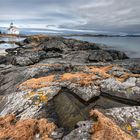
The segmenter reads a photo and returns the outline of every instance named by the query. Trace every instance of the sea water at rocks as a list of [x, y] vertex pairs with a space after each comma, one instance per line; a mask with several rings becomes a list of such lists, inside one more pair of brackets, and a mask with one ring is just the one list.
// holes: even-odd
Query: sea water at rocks
[[140, 58], [140, 37], [89, 37], [83, 36], [85, 37], [81, 36], [72, 36], [67, 38], [72, 38], [85, 41], [97, 43], [106, 45], [113, 49], [119, 50], [124, 52], [131, 58]]
[[[6, 54], [5, 49], [18, 47], [19, 46], [14, 43], [1, 43], [0, 46], [0, 55], [5, 55]], [[0, 41], [12, 42], [16, 42], [24, 40], [26, 38], [14, 37], [2, 37], [1, 36]]]

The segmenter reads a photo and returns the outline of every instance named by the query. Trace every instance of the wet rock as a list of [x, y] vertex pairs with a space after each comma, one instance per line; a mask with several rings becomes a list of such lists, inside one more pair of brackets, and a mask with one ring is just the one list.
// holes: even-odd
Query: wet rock
[[86, 106], [82, 103], [70, 93], [69, 92], [68, 90], [63, 90], [65, 91], [60, 91], [60, 93], [53, 99], [55, 110], [56, 114], [57, 112], [58, 117], [58, 121], [60, 125], [66, 129], [66, 131], [70, 131], [70, 130], [74, 129], [74, 127], [77, 122], [85, 120], [88, 117], [87, 112], [86, 114], [84, 110], [81, 110]]
[[80, 63], [87, 63], [88, 61], [88, 57], [90, 53], [89, 51], [84, 51], [78, 50], [80, 51], [72, 51], [67, 54], [64, 54], [62, 57], [63, 62], [66, 63], [72, 63], [70, 64], [74, 63], [74, 62], [79, 64]]
[[46, 53], [43, 51], [39, 51], [37, 52], [26, 52], [25, 54], [21, 55], [15, 55], [12, 61], [12, 64], [15, 65], [26, 66], [34, 64], [38, 62], [42, 59], [46, 57]]

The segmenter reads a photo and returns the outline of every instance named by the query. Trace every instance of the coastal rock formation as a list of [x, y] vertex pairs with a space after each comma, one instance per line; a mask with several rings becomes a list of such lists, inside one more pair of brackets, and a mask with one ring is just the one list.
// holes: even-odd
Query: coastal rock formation
[[5, 51], [8, 53], [9, 59], [10, 61], [8, 62], [14, 65], [18, 65], [22, 66], [31, 65], [36, 63], [44, 59], [51, 58], [62, 58], [66, 63], [71, 61], [72, 60], [74, 62], [79, 62], [84, 63], [89, 61], [96, 62], [103, 62], [116, 60], [123, 59], [127, 59], [128, 57], [122, 52], [117, 51], [113, 50], [104, 50], [98, 45], [94, 43], [90, 43], [82, 41], [80, 41], [72, 39], [68, 39], [60, 37], [56, 37], [38, 36], [31, 36], [29, 37], [19, 44], [21, 46], [20, 47], [8, 49]]
[[[83, 139], [88, 140], [92, 139], [107, 140], [117, 139], [119, 140], [123, 139], [132, 140], [136, 138], [139, 139], [139, 126], [140, 116], [139, 112], [140, 100], [140, 67], [139, 63], [140, 59], [125, 59], [128, 58], [123, 52], [101, 48], [100, 45], [72, 39], [66, 39], [61, 37], [41, 36], [29, 36], [23, 41], [18, 43], [20, 47], [16, 48], [7, 49], [8, 55], [1, 57], [0, 66], [0, 115], [5, 117], [0, 117], [0, 123], [1, 127], [0, 138], [19, 139], [24, 135], [23, 139], [46, 139], [79, 140]], [[89, 116], [89, 112], [94, 109], [99, 109], [91, 112], [91, 117]]]

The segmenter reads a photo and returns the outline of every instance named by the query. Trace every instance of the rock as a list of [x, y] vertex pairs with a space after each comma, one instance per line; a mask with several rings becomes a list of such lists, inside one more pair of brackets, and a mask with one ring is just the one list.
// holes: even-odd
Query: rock
[[115, 50], [105, 50], [112, 56], [113, 60], [119, 60], [128, 59], [129, 57], [123, 52]]
[[80, 50], [78, 51], [83, 50], [99, 50], [100, 48], [97, 44], [93, 43], [88, 43], [90, 42], [83, 41], [72, 39], [63, 39], [63, 41], [68, 47], [69, 48], [73, 50], [73, 51], [77, 51]]
[[62, 128], [63, 126], [68, 132], [72, 130], [77, 122], [85, 120], [87, 117], [87, 112], [86, 114], [84, 110], [83, 110], [85, 106], [84, 104], [83, 104], [76, 98], [72, 95], [71, 95], [70, 91], [66, 90], [62, 90], [55, 98], [54, 96], [53, 103], [54, 101], [54, 106], [55, 110], [53, 110], [57, 113], [58, 117], [58, 121]]
[[116, 60], [128, 59], [128, 57], [122, 52], [114, 50], [98, 50], [94, 51], [91, 51], [91, 55], [90, 53], [88, 60], [92, 62], [104, 62]]
[[44, 42], [38, 47], [41, 47], [44, 51], [48, 52], [49, 51], [59, 52], [62, 53], [63, 51], [63, 53], [68, 51], [68, 48], [62, 41], [58, 40], [49, 40], [51, 41]]
[[114, 96], [122, 98], [131, 99], [129, 100], [138, 101], [139, 103], [140, 97], [140, 87], [136, 85], [136, 80], [138, 79], [134, 77], [132, 78], [133, 77], [129, 78], [124, 82], [121, 82], [116, 80], [112, 78], [107, 79], [102, 81], [101, 84], [101, 91], [104, 92], [105, 92], [113, 96]]
[[43, 88], [39, 89], [36, 91], [28, 90], [15, 93], [13, 93], [9, 95], [7, 95], [7, 103], [5, 104], [5, 108], [2, 110], [0, 114], [3, 115], [10, 114], [14, 114], [19, 117], [23, 119], [24, 118], [33, 118], [40, 117], [40, 111], [42, 111], [44, 105], [50, 100], [59, 92], [60, 88], [58, 87], [49, 87], [47, 88]]
[[16, 91], [17, 87], [17, 83], [18, 84], [22, 81], [24, 80], [22, 79], [26, 79], [25, 76], [22, 71], [26, 70], [25, 69], [24, 67], [18, 67], [18, 68], [12, 65], [0, 65], [0, 73], [2, 80], [1, 78], [0, 87], [0, 93], [1, 95], [5, 95]]
[[134, 106], [132, 107], [127, 107], [113, 108], [105, 110], [105, 115], [111, 118], [125, 131], [129, 134], [132, 135], [138, 139], [140, 139], [140, 127], [139, 129], [140, 122], [139, 124], [140, 120], [140, 106]]
[[90, 55], [89, 56], [88, 60], [92, 62], [101, 62], [112, 61], [113, 59], [111, 55], [107, 52], [103, 50], [100, 50], [96, 51], [92, 51]]
[[100, 95], [100, 91], [98, 86], [92, 85], [86, 86], [82, 86], [75, 84], [71, 84], [68, 86], [68, 90], [69, 89], [77, 95], [82, 99], [85, 101], [88, 101], [94, 97], [99, 96]]
[[11, 139], [18, 140], [23, 139], [21, 140], [34, 139], [40, 139], [53, 140], [50, 137], [53, 132], [54, 131], [56, 127], [54, 123], [48, 122], [48, 120], [46, 119], [42, 119], [38, 120], [34, 119], [30, 119], [20, 120], [18, 121], [14, 115], [8, 115], [4, 117], [0, 117], [0, 126], [1, 124], [2, 128], [0, 128], [0, 139]]
[[0, 64], [5, 64], [7, 61], [6, 56], [0, 56]]
[[56, 128], [58, 129], [54, 129], [56, 130], [51, 133], [51, 138], [56, 139], [62, 139], [62, 138], [64, 134], [64, 129], [62, 128]]
[[9, 63], [13, 63], [11, 64], [16, 65], [24, 66], [31, 65], [39, 62], [43, 59], [54, 58], [60, 58], [66, 63], [71, 63], [71, 59], [73, 62], [82, 63], [87, 63], [88, 61], [95, 62], [101, 62], [112, 61], [118, 59], [124, 59], [129, 58], [123, 53], [118, 51], [112, 50], [102, 50], [98, 44], [86, 42], [87, 41], [82, 41], [71, 39], [62, 38], [62, 37], [41, 36], [37, 35], [39, 36], [30, 36], [26, 38], [23, 42], [19, 43], [20, 44], [19, 46], [21, 47], [7, 49], [6, 52], [8, 52], [8, 57], [10, 57], [12, 61], [11, 62], [9, 58]]
[[75, 129], [70, 133], [64, 137], [63, 138], [62, 140], [90, 140], [91, 139], [90, 130], [93, 124], [93, 122], [91, 121], [80, 121], [82, 122], [78, 122], [76, 126], [78, 128]]
[[0, 44], [6, 43], [6, 42], [2, 40], [1, 42], [0, 40]]
[[94, 110], [90, 112], [90, 114], [93, 118], [95, 121], [91, 130], [92, 132], [91, 140], [96, 140], [94, 139], [103, 140], [110, 140], [114, 139], [118, 140], [116, 139], [121, 140], [121, 139], [124, 140], [136, 140], [135, 138], [123, 131], [122, 130], [120, 127], [115, 124], [115, 122], [112, 122], [114, 121], [106, 117], [100, 112], [98, 110]]
[[135, 58], [133, 59], [129, 59], [118, 61], [114, 61], [114, 64], [116, 64], [129, 70], [133, 73], [138, 74], [140, 74], [140, 59], [139, 58]]

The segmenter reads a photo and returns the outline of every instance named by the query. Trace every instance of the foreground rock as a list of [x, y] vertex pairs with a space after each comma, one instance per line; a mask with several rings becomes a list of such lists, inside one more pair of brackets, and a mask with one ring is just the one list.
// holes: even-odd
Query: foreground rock
[[92, 130], [93, 134], [91, 138], [93, 140], [97, 139], [100, 140], [110, 140], [114, 139], [118, 140], [116, 139], [121, 140], [136, 140], [135, 138], [129, 135], [123, 131], [110, 119], [106, 117], [102, 114], [96, 110], [92, 111], [91, 112], [91, 116], [95, 117], [97, 120], [97, 121], [93, 126]]
[[56, 127], [54, 124], [49, 122], [45, 119], [36, 120], [34, 119], [27, 119], [18, 121], [15, 116], [11, 115], [3, 117], [0, 117], [0, 127], [1, 125], [0, 132], [0, 138], [1, 140], [4, 139], [21, 140], [31, 140], [35, 139], [46, 140], [52, 140], [51, 135], [54, 131]]
[[74, 130], [69, 134], [62, 139], [65, 140], [82, 140], [80, 139], [89, 140], [136, 140], [135, 138], [121, 130], [121, 128], [117, 126], [114, 121], [104, 116], [103, 114], [96, 110], [92, 110], [90, 114], [92, 117], [94, 121], [89, 121], [79, 122], [77, 125], [78, 128], [77, 128]]
[[140, 139], [140, 116], [139, 118], [140, 114], [140, 106], [135, 106], [133, 107], [125, 107], [117, 108], [107, 109], [105, 112], [106, 115], [111, 118], [125, 131], [129, 134], [133, 135], [134, 136], [138, 139]]

